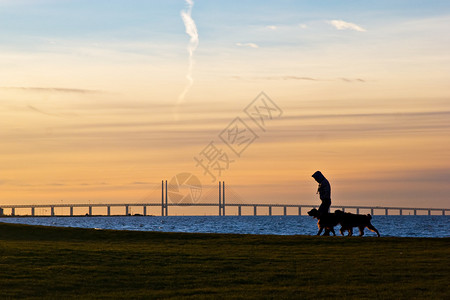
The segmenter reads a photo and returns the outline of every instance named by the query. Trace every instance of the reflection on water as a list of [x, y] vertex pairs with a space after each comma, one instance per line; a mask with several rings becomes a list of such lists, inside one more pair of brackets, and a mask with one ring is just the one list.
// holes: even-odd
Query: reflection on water
[[[1, 218], [0, 222], [17, 223], [35, 225], [90, 228], [107, 229], [149, 231], [174, 232], [228, 233], [252, 234], [293, 235], [315, 235], [317, 231], [317, 221], [308, 216], [188, 216], [149, 217], [137, 216], [123, 216], [121, 217], [58, 217], [14, 218]], [[373, 216], [372, 223], [379, 231], [382, 236], [411, 237], [450, 237], [450, 216]], [[365, 236], [377, 236], [372, 232], [366, 229]], [[354, 234], [359, 234], [359, 230], [355, 227]], [[340, 228], [338, 224], [335, 228], [336, 232]]]

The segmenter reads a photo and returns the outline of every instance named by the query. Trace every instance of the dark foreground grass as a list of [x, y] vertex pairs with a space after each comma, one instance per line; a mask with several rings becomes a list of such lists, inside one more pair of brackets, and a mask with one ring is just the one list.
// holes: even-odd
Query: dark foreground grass
[[247, 299], [254, 298], [293, 298], [297, 299], [328, 298], [429, 299], [449, 299], [450, 265], [450, 239], [328, 237], [199, 234], [111, 231], [44, 227], [4, 224], [0, 224], [0, 298], [51, 298], [55, 299], [74, 298], [237, 298]]

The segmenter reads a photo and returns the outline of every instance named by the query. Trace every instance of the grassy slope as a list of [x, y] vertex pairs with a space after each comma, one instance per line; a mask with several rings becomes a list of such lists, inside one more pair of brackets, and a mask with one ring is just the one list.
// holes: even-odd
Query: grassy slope
[[42, 227], [6, 224], [0, 224], [0, 297], [42, 297], [49, 298], [86, 297], [175, 298], [222, 297], [247, 298], [391, 298], [441, 299], [450, 297], [448, 286], [450, 279], [450, 239], [328, 237], [197, 234], [109, 231]]

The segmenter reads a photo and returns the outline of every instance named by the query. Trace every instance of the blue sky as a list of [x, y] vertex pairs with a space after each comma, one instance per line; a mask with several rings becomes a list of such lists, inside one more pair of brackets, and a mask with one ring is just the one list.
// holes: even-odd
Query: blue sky
[[[313, 63], [323, 56], [335, 55], [333, 47], [337, 47], [336, 52], [344, 51], [351, 56], [362, 54], [398, 57], [419, 52], [421, 47], [436, 53], [444, 53], [449, 47], [449, 38], [445, 35], [450, 16], [450, 3], [446, 1], [243, 1], [237, 2], [217, 1], [196, 1], [192, 15], [197, 25], [200, 37], [200, 45], [196, 54], [197, 62], [230, 59], [230, 64], [253, 61], [258, 65], [270, 58], [279, 65], [285, 66], [282, 57], [277, 61], [272, 58], [290, 52], [289, 59], [306, 58]], [[186, 53], [183, 47], [188, 39], [179, 13], [187, 5], [182, 1], [1, 1], [0, 6], [1, 48], [6, 52], [11, 51], [28, 53], [49, 52], [70, 56], [78, 49], [88, 49], [112, 52], [125, 57], [129, 54], [135, 53], [164, 64], [168, 61], [179, 60], [180, 68]], [[338, 30], [330, 24], [330, 20], [340, 20], [354, 24], [366, 30], [362, 33], [351, 29]], [[241, 51], [252, 45], [259, 47], [258, 51]], [[95, 62], [109, 57], [91, 57]], [[378, 46], [381, 51], [371, 51]], [[295, 71], [287, 70], [291, 76]], [[296, 57], [292, 51], [298, 52]]]
[[[183, 24], [179, 15], [180, 11], [185, 5], [183, 1], [62, 1], [0, 1], [1, 16], [0, 25], [3, 29], [1, 35], [4, 41], [9, 41], [39, 38], [115, 40], [146, 40], [155, 42], [162, 41], [178, 43], [178, 38], [183, 38]], [[341, 19], [358, 24], [371, 31], [412, 20], [444, 16], [448, 16], [450, 5], [449, 1], [274, 1], [196, 1], [193, 14], [202, 37], [208, 41], [228, 42], [235, 43], [232, 36], [241, 37], [247, 33], [247, 29], [258, 26], [296, 26], [300, 24], [315, 24], [334, 19]]]

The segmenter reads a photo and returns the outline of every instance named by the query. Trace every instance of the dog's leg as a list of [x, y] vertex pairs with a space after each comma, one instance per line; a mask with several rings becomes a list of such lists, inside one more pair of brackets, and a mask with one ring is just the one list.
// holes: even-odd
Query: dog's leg
[[362, 237], [364, 234], [364, 230], [365, 226], [360, 226], [359, 228], [360, 234], [358, 235]]
[[319, 227], [319, 231], [318, 231], [317, 235], [320, 236], [321, 232], [322, 234], [323, 228], [321, 227]]
[[325, 228], [325, 232], [324, 232], [323, 236], [330, 236], [330, 230], [327, 228]]
[[330, 230], [333, 234], [333, 236], [336, 236], [333, 226], [332, 228], [331, 226]]
[[373, 232], [375, 232], [379, 238], [380, 236], [380, 235], [377, 229], [370, 223], [368, 223], [370, 224], [366, 227]]
[[351, 226], [348, 231], [349, 231], [349, 235], [347, 236], [352, 236], [353, 234], [353, 229]]
[[342, 226], [340, 229], [340, 232], [343, 237], [344, 235], [344, 230]]

